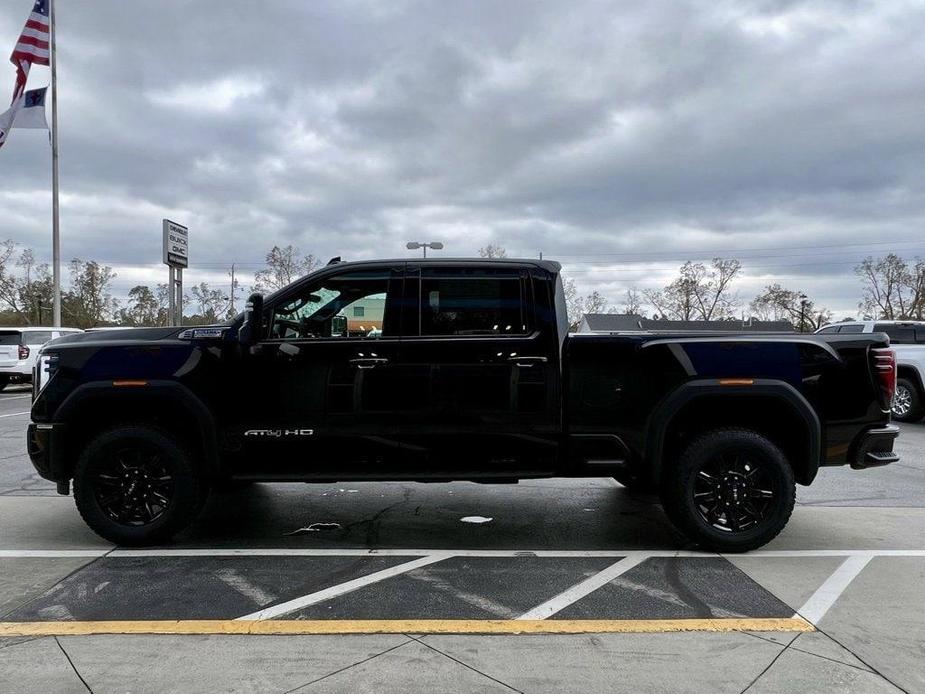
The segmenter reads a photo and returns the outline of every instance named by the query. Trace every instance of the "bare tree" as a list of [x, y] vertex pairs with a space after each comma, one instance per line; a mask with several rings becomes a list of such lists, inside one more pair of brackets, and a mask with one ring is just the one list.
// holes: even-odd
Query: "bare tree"
[[832, 317], [832, 312], [825, 308], [817, 307], [815, 303], [801, 292], [784, 288], [779, 284], [773, 284], [766, 287], [764, 291], [750, 303], [750, 308], [753, 315], [761, 320], [788, 320], [799, 332], [811, 332], [830, 322]]
[[506, 249], [500, 245], [488, 244], [488, 245], [479, 249], [478, 252], [479, 256], [483, 258], [506, 258]]
[[21, 302], [21, 295], [22, 283], [15, 268], [16, 262], [16, 250], [15, 243], [11, 240], [7, 240], [0, 243], [0, 301], [21, 318], [26, 320]]
[[218, 322], [224, 316], [227, 311], [228, 305], [228, 298], [222, 290], [211, 289], [206, 282], [201, 282], [200, 284], [192, 287], [191, 292], [194, 303], [198, 309], [198, 313], [196, 317], [199, 321], [210, 323]]
[[600, 292], [595, 290], [584, 296], [580, 295], [577, 286], [571, 278], [562, 278], [566, 307], [570, 331], [577, 330], [584, 315], [594, 313], [614, 313], [615, 309]]
[[894, 252], [876, 260], [869, 256], [854, 269], [864, 284], [862, 299], [859, 305], [860, 312], [874, 318], [891, 319], [921, 319], [925, 313], [925, 261], [917, 259], [913, 267]]
[[300, 250], [291, 245], [282, 248], [275, 246], [266, 254], [266, 267], [255, 274], [254, 290], [262, 292], [273, 291], [284, 287], [318, 267], [320, 263], [316, 257], [310, 254], [302, 256]]
[[626, 289], [625, 298], [622, 308], [623, 313], [645, 317], [645, 311], [643, 307], [643, 301], [644, 299], [640, 292], [635, 288]]
[[731, 290], [731, 284], [741, 270], [741, 263], [735, 259], [714, 258], [709, 268], [701, 263], [686, 262], [680, 267], [678, 277], [661, 290], [645, 290], [644, 297], [663, 317], [679, 320], [711, 320], [727, 318], [733, 316], [738, 305], [738, 297]]

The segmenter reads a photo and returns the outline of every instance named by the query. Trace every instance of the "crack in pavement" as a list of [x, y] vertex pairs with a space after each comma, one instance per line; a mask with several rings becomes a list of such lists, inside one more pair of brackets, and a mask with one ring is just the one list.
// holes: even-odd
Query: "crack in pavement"
[[93, 691], [76, 667], [71, 658], [64, 648], [58, 637], [55, 635], [54, 640], [69, 664], [74, 673], [90, 694], [93, 694]]
[[412, 640], [470, 670], [518, 694], [524, 694], [523, 692], [508, 684], [448, 654], [425, 642], [423, 638], [418, 638], [410, 635], [406, 635]]
[[415, 640], [406, 634], [403, 634], [408, 640], [391, 647], [379, 653], [373, 655], [351, 664], [338, 669], [325, 675], [286, 691], [284, 694], [293, 694], [293, 693], [345, 671], [368, 662], [405, 646]]

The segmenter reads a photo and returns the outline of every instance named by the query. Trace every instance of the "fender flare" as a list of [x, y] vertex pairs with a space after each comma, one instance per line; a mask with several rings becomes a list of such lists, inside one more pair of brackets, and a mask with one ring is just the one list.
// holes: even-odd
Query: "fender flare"
[[112, 402], [116, 400], [127, 403], [152, 396], [175, 403], [180, 411], [190, 416], [195, 424], [201, 438], [204, 468], [207, 473], [214, 474], [219, 468], [218, 440], [217, 429], [213, 415], [205, 404], [188, 388], [179, 382], [167, 380], [149, 380], [144, 385], [129, 387], [116, 387], [111, 380], [86, 382], [74, 389], [61, 404], [54, 415], [55, 423], [65, 424], [66, 429], [73, 420], [79, 409], [89, 406], [95, 401], [103, 401]]
[[698, 398], [720, 395], [741, 398], [773, 398], [786, 404], [806, 427], [807, 441], [805, 452], [805, 467], [801, 470], [794, 470], [801, 484], [810, 484], [817, 474], [822, 454], [822, 429], [818, 415], [803, 395], [789, 383], [774, 379], [754, 379], [750, 384], [734, 385], [722, 384], [719, 379], [699, 379], [683, 383], [659, 402], [646, 422], [643, 457], [646, 465], [646, 472], [654, 483], [662, 478], [665, 436], [673, 418], [687, 405]]

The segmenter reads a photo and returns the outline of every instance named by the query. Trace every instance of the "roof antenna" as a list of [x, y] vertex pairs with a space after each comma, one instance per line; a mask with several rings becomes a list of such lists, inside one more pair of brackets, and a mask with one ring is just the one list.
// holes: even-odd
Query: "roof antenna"
[[330, 259], [327, 264], [328, 266], [336, 264], [343, 262], [342, 261], [340, 256], [337, 256]]

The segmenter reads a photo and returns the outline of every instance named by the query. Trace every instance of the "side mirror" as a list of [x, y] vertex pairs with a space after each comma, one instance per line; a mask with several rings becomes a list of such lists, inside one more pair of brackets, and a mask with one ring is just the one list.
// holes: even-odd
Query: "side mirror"
[[263, 295], [259, 293], [254, 293], [249, 297], [245, 306], [244, 316], [244, 320], [239, 331], [239, 343], [249, 346], [257, 343], [261, 335], [263, 310], [264, 302]]

